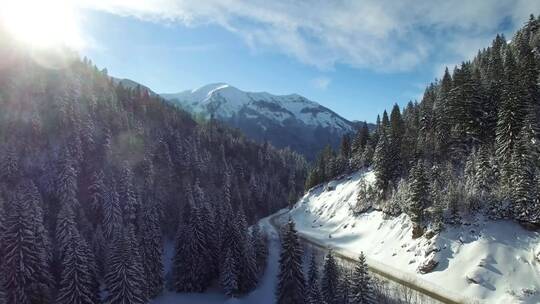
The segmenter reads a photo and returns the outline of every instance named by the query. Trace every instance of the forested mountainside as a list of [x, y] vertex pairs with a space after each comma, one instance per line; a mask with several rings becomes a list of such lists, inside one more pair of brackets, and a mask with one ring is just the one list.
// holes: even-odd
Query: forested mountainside
[[275, 95], [264, 92], [246, 92], [225, 83], [217, 83], [203, 86], [203, 87], [174, 94], [160, 94], [162, 96], [198, 117], [207, 118], [213, 117], [233, 127], [240, 129], [246, 136], [259, 142], [267, 141], [279, 148], [289, 147], [293, 150], [302, 154], [310, 161], [314, 159], [317, 153], [326, 145], [334, 147], [338, 146], [342, 135], [355, 133], [356, 124], [340, 116], [331, 110], [317, 103], [297, 94], [283, 95]]
[[456, 223], [475, 214], [484, 214], [494, 218], [508, 218], [534, 225], [540, 224], [540, 177], [538, 131], [540, 100], [539, 80], [540, 60], [540, 20], [531, 15], [530, 20], [517, 32], [510, 42], [502, 35], [496, 36], [491, 46], [479, 51], [475, 58], [458, 66], [451, 72], [447, 69], [442, 78], [427, 86], [421, 103], [411, 102], [402, 110], [396, 104], [388, 116], [386, 110], [377, 121], [377, 130], [371, 134], [362, 128], [354, 138], [344, 137], [338, 154], [329, 149], [323, 151], [308, 175], [307, 184], [308, 188], [354, 169], [373, 166], [376, 176], [376, 187], [364, 186], [359, 195], [356, 211], [361, 212], [370, 208], [382, 209], [386, 214], [393, 215], [408, 213], [417, 226], [415, 233], [421, 233], [426, 226], [440, 230], [444, 223]]
[[304, 159], [295, 153], [256, 143], [214, 121], [199, 125], [186, 113], [138, 88], [130, 89], [117, 84], [103, 71], [98, 70], [89, 60], [74, 58], [61, 67], [47, 68], [33, 58], [34, 54], [0, 36], [0, 161], [0, 303], [34, 304], [41, 303], [146, 303], [161, 292], [165, 284], [162, 261], [163, 239], [174, 239], [176, 246], [173, 264], [173, 274], [167, 283], [176, 291], [202, 291], [218, 280], [228, 294], [241, 294], [253, 288], [264, 264], [264, 237], [255, 230], [248, 232], [248, 224], [283, 207], [303, 191], [305, 168]]

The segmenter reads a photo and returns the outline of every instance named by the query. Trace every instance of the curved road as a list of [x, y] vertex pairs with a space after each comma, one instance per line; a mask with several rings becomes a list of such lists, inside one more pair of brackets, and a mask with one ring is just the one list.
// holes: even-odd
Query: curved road
[[[434, 292], [421, 286], [416, 285], [406, 280], [404, 280], [384, 270], [369, 266], [369, 270], [374, 273], [388, 280], [399, 284], [405, 286], [422, 294], [430, 298], [438, 301], [442, 303], [451, 304], [464, 304], [464, 302], [459, 302], [454, 299], [451, 299], [443, 295]], [[329, 248], [321, 242], [317, 240], [309, 238], [305, 236], [299, 235], [299, 238], [303, 241], [315, 247], [325, 251], [329, 250]], [[279, 212], [270, 217], [269, 221], [276, 231], [280, 231], [280, 226], [277, 222], [277, 219], [281, 216], [285, 214], [285, 212]], [[337, 251], [334, 251], [335, 256], [339, 257], [341, 259], [352, 263], [357, 262], [350, 257], [343, 254]]]

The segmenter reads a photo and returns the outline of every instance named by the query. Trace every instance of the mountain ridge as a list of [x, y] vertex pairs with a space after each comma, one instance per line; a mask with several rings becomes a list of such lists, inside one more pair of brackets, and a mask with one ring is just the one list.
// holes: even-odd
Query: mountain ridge
[[259, 141], [268, 141], [280, 148], [288, 147], [303, 154], [309, 159], [314, 159], [316, 153], [328, 144], [335, 148], [344, 134], [356, 132], [357, 124], [346, 119], [330, 109], [321, 105], [298, 94], [276, 95], [266, 92], [250, 92], [241, 90], [229, 84], [221, 82], [204, 85], [196, 89], [182, 91], [178, 93], [163, 93], [159, 95], [195, 115], [199, 115], [205, 118], [216, 118], [242, 130], [250, 137]]

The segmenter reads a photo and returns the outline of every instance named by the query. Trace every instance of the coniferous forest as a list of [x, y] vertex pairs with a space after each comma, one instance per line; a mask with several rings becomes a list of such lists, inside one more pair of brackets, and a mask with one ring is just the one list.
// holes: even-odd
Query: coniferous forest
[[402, 110], [396, 103], [389, 113], [385, 111], [377, 119], [377, 130], [370, 134], [365, 123], [354, 136], [344, 136], [338, 153], [329, 147], [322, 151], [307, 177], [306, 189], [354, 170], [371, 167], [376, 173], [376, 186], [362, 184], [354, 210], [359, 213], [372, 208], [381, 210], [392, 217], [406, 212], [417, 225], [419, 236], [426, 225], [440, 231], [445, 224], [454, 224], [475, 214], [483, 214], [495, 219], [505, 218], [515, 220], [523, 224], [537, 226], [540, 222], [540, 178], [539, 147], [540, 91], [539, 87], [540, 57], [540, 19], [532, 16], [510, 41], [502, 35], [497, 35], [490, 46], [482, 50], [470, 61], [463, 62], [452, 70], [446, 69], [443, 76], [428, 86], [420, 102], [409, 102]]
[[[281, 304], [409, 303], [387, 293], [378, 277], [371, 274], [363, 251], [345, 268], [330, 247], [325, 249], [323, 262], [317, 261], [315, 253], [307, 254], [306, 245], [292, 218], [270, 237], [262, 219], [283, 209], [308, 203], [299, 197], [326, 184], [323, 191], [334, 191], [328, 182], [358, 171], [374, 172], [375, 182], [359, 181], [355, 204], [345, 207], [355, 216], [370, 210], [382, 211], [385, 219], [407, 214], [412, 223], [412, 240], [430, 234], [429, 240], [450, 225], [457, 226], [477, 216], [498, 220], [506, 219], [532, 230], [540, 228], [540, 17], [532, 16], [510, 40], [498, 34], [489, 47], [479, 50], [476, 56], [445, 72], [426, 88], [421, 101], [412, 101], [402, 108], [397, 104], [377, 117], [375, 131], [365, 122], [352, 134], [345, 134], [337, 151], [327, 145], [311, 165], [298, 153], [248, 139], [241, 132], [213, 118], [196, 120], [183, 110], [140, 85], [126, 86], [88, 59], [65, 49], [59, 59], [55, 53], [45, 54], [47, 61], [14, 41], [0, 28], [0, 235], [0, 304], [147, 304], [168, 290], [175, 293], [201, 293], [218, 290], [228, 298], [241, 298], [256, 290], [263, 277], [273, 248], [277, 271], [275, 301]], [[315, 219], [308, 224], [317, 229], [324, 226]], [[442, 250], [434, 245], [426, 255]]]
[[[74, 59], [58, 69], [43, 67], [14, 44], [2, 44], [3, 57], [0, 78], [0, 234], [1, 240], [0, 257], [1, 273], [0, 304], [75, 303], [146, 303], [167, 288], [180, 292], [202, 292], [216, 281], [228, 295], [237, 296], [254, 289], [264, 269], [267, 251], [265, 233], [256, 228], [248, 229], [256, 220], [286, 206], [290, 197], [294, 198], [302, 193], [306, 165], [302, 157], [287, 150], [278, 150], [267, 144], [256, 144], [235, 131], [214, 121], [197, 123], [187, 114], [139, 88], [129, 89], [116, 84], [105, 70], [99, 70], [88, 60]], [[166, 242], [175, 244], [171, 278], [165, 278], [162, 256]]]

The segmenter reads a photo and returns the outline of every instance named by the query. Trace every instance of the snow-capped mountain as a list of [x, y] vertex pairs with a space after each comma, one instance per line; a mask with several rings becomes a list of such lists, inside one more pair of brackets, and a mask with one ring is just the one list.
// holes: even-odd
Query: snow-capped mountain
[[282, 95], [275, 95], [264, 92], [246, 92], [225, 83], [216, 83], [207, 85], [197, 89], [185, 91], [174, 94], [159, 94], [164, 98], [177, 104], [195, 115], [202, 116], [206, 118], [213, 117], [240, 129], [253, 139], [261, 141], [267, 140], [277, 147], [289, 147], [305, 155], [310, 159], [326, 144], [337, 145], [342, 134], [354, 132], [355, 125], [329, 109], [298, 94]]

